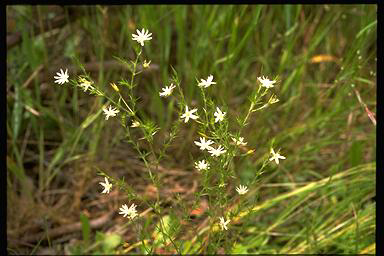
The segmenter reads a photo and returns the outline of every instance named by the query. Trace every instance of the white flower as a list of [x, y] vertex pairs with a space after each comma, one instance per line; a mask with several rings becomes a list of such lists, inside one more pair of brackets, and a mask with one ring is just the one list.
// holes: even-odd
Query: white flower
[[212, 147], [211, 148], [210, 150], [209, 148], [209, 154], [210, 152], [211, 156], [219, 156], [227, 151], [220, 145], [218, 145], [220, 146], [216, 149]]
[[211, 76], [210, 74], [206, 80], [202, 79], [201, 80], [198, 84], [199, 87], [203, 87], [206, 88], [213, 84], [216, 84], [216, 82], [212, 82], [213, 78], [212, 74]]
[[148, 41], [152, 39], [151, 35], [153, 34], [151, 33], [149, 33], [149, 31], [143, 28], [141, 32], [137, 29], [136, 28], [137, 36], [136, 34], [132, 34], [132, 40], [134, 40], [141, 44], [141, 46], [144, 46], [144, 41]]
[[68, 79], [69, 77], [67, 68], [65, 72], [61, 69], [60, 68], [60, 72], [56, 72], [57, 76], [54, 76], [55, 79], [57, 79], [53, 82], [60, 84], [68, 83], [69, 81]]
[[276, 164], [279, 164], [279, 159], [286, 159], [286, 158], [278, 153], [275, 153], [272, 147], [271, 150], [272, 157], [269, 159], [270, 161], [275, 160]]
[[195, 167], [198, 171], [205, 170], [209, 169], [209, 163], [205, 162], [205, 160], [200, 160], [202, 161], [195, 162]]
[[109, 182], [106, 176], [105, 179], [105, 183], [101, 182], [98, 183], [104, 187], [104, 190], [100, 193], [109, 193], [112, 187], [112, 184], [110, 183]]
[[136, 121], [133, 121], [130, 127], [134, 127], [132, 128], [139, 127], [140, 126], [140, 122]]
[[214, 114], [215, 118], [215, 123], [219, 121], [223, 121], [224, 119], [224, 115], [225, 117], [226, 112], [222, 112], [217, 106], [216, 111]]
[[243, 137], [239, 137], [239, 139], [233, 138], [231, 139], [234, 141], [236, 145], [241, 145], [245, 146], [247, 143], [248, 142], [244, 142], [244, 138]]
[[84, 92], [87, 91], [87, 90], [90, 86], [92, 90], [94, 88], [91, 85], [92, 83], [86, 79], [84, 78], [80, 78], [79, 81], [80, 82], [79, 87], [82, 87], [84, 90]]
[[187, 123], [190, 118], [193, 119], [197, 119], [198, 117], [199, 116], [192, 114], [194, 113], [198, 110], [196, 109], [188, 110], [188, 106], [186, 106], [186, 110], [184, 114], [181, 117], [182, 119], [185, 118], [184, 122]]
[[247, 186], [239, 185], [239, 187], [236, 187], [236, 191], [237, 191], [239, 195], [242, 195], [248, 192], [248, 190]]
[[173, 90], [176, 87], [172, 82], [170, 86], [165, 86], [165, 88], [162, 88], [162, 91], [164, 92], [161, 92], [158, 94], [162, 97], [166, 97], [170, 96]]
[[105, 108], [103, 108], [104, 114], [106, 115], [105, 120], [108, 120], [110, 116], [116, 116], [117, 112], [118, 114], [119, 112], [120, 111], [115, 108], [112, 108], [111, 105], [107, 108], [109, 109]]
[[277, 81], [273, 80], [270, 80], [266, 77], [262, 76], [264, 77], [259, 77], [257, 78], [263, 87], [270, 88], [274, 87], [274, 83]]
[[205, 150], [205, 149], [209, 150], [213, 148], [209, 145], [213, 144], [213, 141], [209, 140], [206, 141], [204, 137], [200, 137], [200, 142], [196, 141], [194, 141], [195, 144], [200, 147], [200, 150]]
[[227, 225], [230, 221], [228, 218], [226, 222], [223, 217], [219, 217], [220, 221], [220, 222], [219, 224], [222, 230], [228, 230], [228, 229]]
[[132, 205], [128, 208], [126, 204], [122, 205], [123, 206], [119, 208], [120, 212], [118, 213], [123, 215], [123, 217], [127, 217], [132, 220], [133, 219], [137, 216], [138, 216], [137, 212], [135, 208], [137, 207], [133, 202]]

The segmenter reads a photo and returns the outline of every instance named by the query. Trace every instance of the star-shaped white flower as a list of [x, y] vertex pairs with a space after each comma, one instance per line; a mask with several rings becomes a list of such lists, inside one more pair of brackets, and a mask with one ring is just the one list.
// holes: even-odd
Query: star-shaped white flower
[[228, 229], [227, 225], [230, 221], [228, 218], [226, 222], [223, 217], [219, 217], [220, 221], [220, 222], [219, 224], [222, 230], [228, 230]]
[[235, 143], [235, 144], [239, 146], [240, 145], [241, 145], [245, 146], [247, 143], [248, 142], [244, 142], [244, 138], [242, 137], [237, 138], [239, 139], [233, 138], [232, 139]]
[[195, 162], [195, 167], [198, 171], [205, 170], [209, 169], [209, 163], [205, 162], [205, 160], [200, 160], [202, 161]]
[[194, 119], [194, 120], [198, 118], [198, 115], [194, 115], [193, 113], [194, 113], [198, 110], [196, 109], [188, 110], [188, 106], [186, 106], [186, 110], [184, 114], [182, 115], [181, 116], [182, 119], [185, 118], [184, 122], [187, 123], [189, 119]]
[[262, 76], [264, 77], [259, 77], [257, 78], [258, 80], [261, 84], [261, 86], [268, 88], [270, 88], [274, 87], [274, 83], [277, 81], [273, 80], [270, 80], [266, 77]]
[[151, 33], [149, 33], [149, 31], [143, 28], [141, 32], [137, 29], [136, 28], [137, 36], [136, 34], [132, 34], [132, 40], [134, 40], [141, 44], [141, 46], [144, 46], [144, 41], [148, 41], [152, 39], [151, 35], [153, 34]]
[[274, 148], [271, 148], [271, 152], [272, 156], [269, 160], [271, 161], [275, 160], [276, 164], [279, 164], [279, 159], [286, 159], [286, 158], [278, 153], [274, 153], [276, 152], [272, 149]]
[[57, 76], [54, 76], [55, 79], [57, 79], [53, 82], [57, 83], [61, 85], [65, 83], [68, 83], [69, 81], [68, 79], [69, 77], [67, 68], [65, 72], [61, 69], [59, 70], [61, 71], [56, 73]]
[[209, 140], [206, 141], [204, 137], [200, 137], [200, 142], [196, 141], [194, 141], [195, 144], [200, 147], [200, 150], [205, 150], [205, 149], [209, 150], [213, 148], [210, 145], [214, 143], [213, 141]]
[[137, 216], [138, 216], [137, 212], [135, 208], [137, 207], [133, 202], [132, 205], [128, 208], [126, 204], [122, 205], [123, 206], [119, 208], [120, 212], [118, 213], [123, 215], [123, 217], [126, 217], [132, 220], [133, 219]]
[[239, 185], [239, 187], [236, 187], [236, 191], [237, 191], [239, 195], [242, 195], [248, 192], [248, 190], [247, 186]]
[[225, 114], [226, 116], [226, 112], [222, 112], [217, 106], [216, 111], [214, 114], [215, 118], [215, 123], [219, 121], [223, 121], [224, 119]]
[[110, 183], [109, 182], [106, 176], [105, 179], [105, 183], [101, 182], [98, 183], [104, 187], [104, 190], [100, 193], [109, 193], [112, 187], [112, 184]]
[[210, 86], [211, 85], [216, 84], [216, 82], [213, 82], [213, 75], [209, 75], [207, 79], [206, 80], [202, 79], [201, 80], [198, 84], [199, 87], [203, 87], [206, 88]]
[[219, 156], [227, 151], [220, 145], [219, 146], [219, 147], [215, 149], [216, 148], [211, 147], [208, 152], [212, 155], [210, 156]]
[[176, 87], [172, 82], [170, 86], [166, 86], [163, 88], [162, 89], [163, 92], [161, 92], [158, 94], [162, 97], [167, 97], [171, 95], [174, 88], [176, 88]]
[[108, 120], [110, 116], [116, 116], [117, 113], [119, 113], [119, 110], [115, 108], [112, 108], [112, 107], [110, 104], [107, 110], [107, 108], [103, 108], [104, 114], [106, 115], [105, 120]]

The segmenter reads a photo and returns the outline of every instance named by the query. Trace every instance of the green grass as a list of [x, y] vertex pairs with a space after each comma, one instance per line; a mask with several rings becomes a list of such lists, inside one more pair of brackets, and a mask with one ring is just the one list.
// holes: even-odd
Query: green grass
[[[21, 42], [7, 51], [7, 231], [10, 238], [45, 230], [45, 225], [25, 223], [25, 219], [38, 224], [42, 216], [49, 215], [51, 228], [70, 223], [79, 222], [82, 211], [89, 210], [86, 205], [99, 197], [96, 167], [112, 171], [121, 165], [132, 178], [139, 175], [129, 166], [130, 148], [123, 140], [124, 134], [117, 121], [105, 123], [100, 113], [105, 100], [53, 83], [53, 77], [59, 69], [74, 66], [73, 55], [83, 63], [115, 61], [114, 56], [127, 59], [134, 58], [131, 36], [135, 29], [144, 27], [153, 33], [153, 40], [144, 47], [144, 56], [151, 60], [153, 68], [139, 76], [135, 93], [140, 96], [139, 106], [142, 117], [150, 119], [163, 128], [157, 136], [163, 137], [176, 117], [177, 101], [160, 99], [157, 92], [171, 80], [173, 66], [177, 72], [187, 101], [202, 102], [195, 79], [213, 74], [218, 84], [209, 91], [219, 105], [227, 105], [230, 119], [247, 112], [249, 95], [255, 90], [258, 75], [278, 76], [279, 82], [275, 89], [280, 102], [252, 116], [242, 133], [254, 153], [236, 161], [236, 172], [242, 181], [250, 180], [268, 155], [271, 141], [288, 157], [278, 168], [268, 167], [246, 200], [258, 210], [240, 216], [225, 244], [227, 252], [252, 253], [375, 253], [375, 203], [371, 199], [375, 193], [376, 132], [374, 126], [358, 100], [353, 89], [357, 90], [370, 111], [376, 113], [376, 5], [236, 5], [155, 5], [137, 6], [77, 6], [73, 7], [29, 6], [7, 6], [7, 34], [20, 32]], [[185, 172], [193, 169], [192, 157], [198, 154], [189, 148], [197, 133], [197, 125], [183, 126], [182, 134], [169, 150], [170, 156], [161, 163], [165, 168], [180, 168]], [[100, 65], [99, 70], [91, 72], [92, 78], [105, 90], [112, 90], [108, 84], [130, 76], [127, 69]], [[218, 248], [204, 243], [208, 230], [201, 228], [199, 236], [192, 236], [194, 244], [183, 243], [183, 253], [213, 253]], [[37, 244], [22, 245], [8, 241], [8, 253], [31, 253]], [[57, 248], [69, 242], [41, 241], [37, 247]], [[129, 252], [144, 252], [143, 245], [137, 244], [138, 238], [130, 236], [129, 244], [134, 245]], [[312, 63], [312, 58], [319, 55], [331, 55], [335, 61]], [[52, 19], [63, 14], [64, 26], [52, 29]], [[66, 193], [53, 196], [46, 196], [47, 192], [65, 188]], [[151, 228], [157, 220], [149, 213], [147, 227]], [[97, 215], [109, 208], [105, 205], [93, 212]], [[220, 233], [211, 232], [216, 237], [220, 242]], [[108, 227], [101, 227], [98, 231], [106, 231]], [[48, 20], [51, 25], [41, 27]], [[230, 128], [238, 128], [234, 122]], [[160, 147], [161, 140], [155, 142]]]

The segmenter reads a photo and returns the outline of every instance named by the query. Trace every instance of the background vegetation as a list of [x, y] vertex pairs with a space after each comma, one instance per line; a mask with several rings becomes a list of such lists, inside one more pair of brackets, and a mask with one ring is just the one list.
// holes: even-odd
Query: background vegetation
[[[102, 99], [90, 96], [70, 87], [53, 84], [53, 77], [60, 68], [68, 68], [71, 75], [82, 74], [72, 57], [77, 57], [98, 84], [106, 90], [112, 90], [108, 84], [126, 77], [129, 71], [113, 57], [134, 58], [131, 35], [138, 28], [147, 28], [154, 37], [143, 52], [151, 61], [151, 67], [140, 75], [135, 93], [140, 96], [140, 106], [144, 116], [163, 128], [157, 136], [164, 136], [176, 116], [176, 102], [162, 100], [157, 93], [172, 74], [171, 66], [177, 70], [186, 97], [200, 101], [196, 79], [213, 74], [218, 83], [212, 90], [218, 103], [228, 104], [229, 116], [247, 111], [248, 97], [255, 88], [257, 76], [280, 77], [275, 90], [281, 102], [252, 117], [243, 132], [248, 148], [256, 150], [250, 156], [236, 163], [236, 172], [242, 181], [247, 181], [268, 155], [271, 139], [281, 148], [286, 160], [279, 167], [268, 166], [257, 186], [250, 189], [247, 198], [254, 206], [253, 211], [231, 223], [226, 243], [216, 245], [216, 252], [251, 253], [375, 253], [375, 217], [376, 126], [374, 114], [376, 110], [376, 5], [272, 5], [215, 5], [181, 6], [175, 5], [97, 6], [7, 6], [7, 249], [9, 254], [32, 253], [145, 253], [136, 228], [128, 225], [115, 212], [127, 196], [116, 190], [107, 197], [101, 195], [97, 169], [101, 169], [116, 177], [123, 178], [139, 193], [152, 197], [155, 192], [145, 175], [143, 164], [130, 146], [124, 140], [124, 134], [117, 119], [106, 122], [101, 115]], [[192, 206], [201, 181], [193, 168], [192, 157], [199, 154], [198, 148], [189, 148], [197, 133], [195, 125], [185, 125], [160, 167], [164, 187], [161, 196], [165, 207], [171, 208], [176, 196]], [[198, 215], [189, 210], [192, 219], [183, 226], [184, 233], [176, 235], [184, 253], [211, 252], [203, 240], [208, 236], [203, 200]], [[172, 252], [161, 240], [154, 229], [152, 236], [157, 253]], [[149, 210], [141, 224], [150, 229], [157, 221]], [[166, 219], [171, 222], [178, 217], [169, 214]]]

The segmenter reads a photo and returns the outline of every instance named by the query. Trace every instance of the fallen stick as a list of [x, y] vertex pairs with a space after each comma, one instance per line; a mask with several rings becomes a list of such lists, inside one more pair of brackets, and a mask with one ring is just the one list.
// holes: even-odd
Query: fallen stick
[[[40, 241], [38, 240], [42, 239], [46, 240], [48, 235], [50, 239], [69, 233], [80, 231], [82, 227], [82, 223], [81, 222], [77, 222], [75, 223], [58, 227], [51, 230], [43, 231], [39, 233], [23, 237], [21, 240], [24, 243], [30, 243]], [[109, 213], [104, 215], [98, 218], [91, 220], [90, 223], [91, 228], [99, 228], [103, 226], [107, 221], [109, 221], [112, 216], [115, 212], [111, 212]]]

